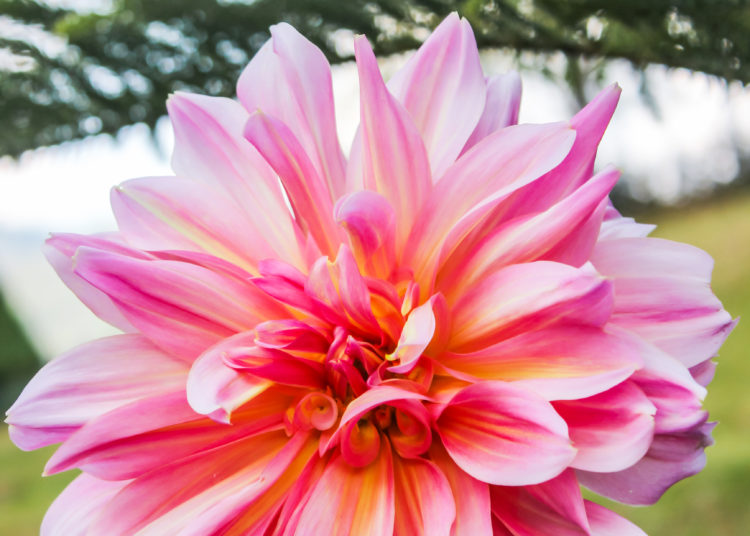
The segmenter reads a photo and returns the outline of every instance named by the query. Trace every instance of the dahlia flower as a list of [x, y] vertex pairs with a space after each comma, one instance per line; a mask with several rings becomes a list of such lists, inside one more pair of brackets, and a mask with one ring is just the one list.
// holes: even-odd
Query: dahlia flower
[[609, 86], [569, 122], [517, 125], [521, 82], [515, 73], [485, 79], [470, 25], [451, 14], [386, 85], [366, 38], [355, 38], [362, 121], [347, 159], [336, 134], [330, 68], [322, 53], [289, 25], [279, 24], [239, 78], [236, 100], [177, 93], [167, 103], [177, 142], [171, 163], [176, 176], [134, 179], [113, 189], [111, 200], [119, 231], [93, 236], [54, 234], [46, 244], [47, 256], [63, 280], [92, 311], [124, 333], [82, 345], [53, 360], [37, 374], [8, 413], [11, 438], [22, 450], [62, 443], [46, 465], [46, 475], [75, 468], [83, 471], [51, 505], [42, 525], [42, 534], [80, 535], [336, 534], [411, 535], [636, 535], [641, 529], [582, 495], [581, 486], [627, 504], [650, 504], [675, 482], [702, 469], [712, 426], [701, 406], [716, 352], [734, 324], [709, 287], [712, 258], [693, 247], [647, 236], [652, 228], [622, 217], [607, 200], [619, 173], [610, 166], [593, 173], [595, 152], [621, 92]]

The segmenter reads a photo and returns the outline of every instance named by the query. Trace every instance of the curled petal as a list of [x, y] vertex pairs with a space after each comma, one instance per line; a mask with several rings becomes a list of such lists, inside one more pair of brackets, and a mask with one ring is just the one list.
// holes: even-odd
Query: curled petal
[[394, 267], [396, 220], [395, 211], [389, 202], [380, 194], [367, 190], [350, 193], [338, 201], [334, 209], [336, 222], [343, 227], [347, 233], [352, 252], [358, 264], [367, 275], [387, 279]]
[[368, 420], [361, 420], [357, 421], [352, 421], [342, 428], [340, 434], [340, 443], [342, 456], [348, 463], [354, 467], [364, 467], [370, 464], [377, 458], [381, 448], [381, 439], [380, 432], [372, 422]]
[[223, 341], [210, 348], [195, 361], [190, 370], [186, 387], [187, 399], [194, 411], [211, 417], [221, 422], [228, 422], [234, 410], [260, 394], [271, 386], [273, 382], [229, 367], [225, 362], [226, 353], [237, 347], [247, 347], [254, 339], [254, 331], [238, 334]]
[[566, 425], [549, 403], [530, 392], [506, 383], [493, 381], [474, 384], [460, 390], [438, 412], [435, 425], [445, 448], [459, 467], [478, 480], [492, 484], [518, 486], [543, 482], [560, 474], [575, 457], [575, 449], [571, 446]]
[[388, 370], [394, 373], [409, 373], [416, 365], [418, 360], [433, 338], [436, 326], [435, 315], [433, 311], [433, 301], [432, 299], [411, 311], [404, 325], [396, 348], [392, 354], [388, 356], [389, 360], [398, 361], [398, 365], [391, 366]]
[[308, 430], [314, 428], [321, 431], [330, 429], [336, 422], [338, 415], [338, 408], [332, 397], [320, 392], [313, 392], [304, 396], [297, 405], [294, 414], [294, 425], [304, 430]]

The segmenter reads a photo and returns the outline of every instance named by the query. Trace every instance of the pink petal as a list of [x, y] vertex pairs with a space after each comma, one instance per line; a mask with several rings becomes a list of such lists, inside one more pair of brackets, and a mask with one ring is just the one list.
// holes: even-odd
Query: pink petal
[[201, 414], [208, 415], [219, 421], [229, 422], [232, 414], [239, 407], [256, 397], [271, 386], [272, 382], [245, 372], [238, 371], [228, 366], [225, 362], [227, 352], [252, 345], [255, 338], [255, 331], [249, 331], [232, 336], [211, 347], [195, 360], [189, 374], [186, 388], [188, 401], [193, 410]]
[[197, 452], [208, 450], [233, 441], [261, 433], [282, 428], [284, 414], [292, 399], [277, 393], [259, 398], [236, 415], [232, 426], [217, 423], [194, 412], [185, 399], [184, 390], [168, 394], [140, 399], [93, 419], [66, 440], [49, 460], [45, 469], [45, 474], [53, 474], [76, 467], [99, 478], [118, 480], [134, 478]]
[[488, 381], [468, 386], [457, 393], [439, 413], [436, 419], [436, 428], [446, 449], [458, 466], [478, 480], [492, 484], [509, 485], [524, 485], [542, 482], [558, 475], [576, 457], [567, 435], [567, 427], [548, 402], [530, 392], [503, 382]]
[[113, 189], [111, 195], [113, 210], [121, 232], [130, 245], [147, 250], [168, 250], [172, 249], [205, 252], [224, 259], [247, 269], [252, 272], [260, 259], [274, 256], [275, 252], [260, 233], [253, 229], [251, 223], [235, 202], [216, 189], [199, 182], [175, 177], [155, 177], [130, 180]]
[[395, 493], [394, 497], [395, 511], [394, 536], [411, 536], [417, 534], [448, 536], [452, 534], [451, 527], [455, 518], [454, 497], [448, 480], [437, 465], [430, 461], [419, 458], [413, 459], [405, 459], [395, 455], [393, 462], [393, 470], [395, 485]]
[[451, 487], [455, 508], [456, 518], [451, 528], [451, 536], [469, 536], [493, 534], [490, 504], [489, 486], [469, 475], [457, 466], [439, 443], [434, 443], [430, 450], [430, 458], [438, 467], [448, 480]]
[[455, 12], [442, 21], [420, 48], [388, 82], [388, 89], [404, 105], [422, 136], [432, 169], [432, 176], [436, 181], [455, 160], [477, 124], [485, 104], [486, 88], [475, 39], [468, 21], [460, 19]]
[[89, 528], [98, 511], [103, 508], [129, 481], [111, 481], [101, 480], [84, 473], [74, 479], [55, 500], [47, 511], [41, 525], [40, 536], [85, 536], [90, 534]]
[[613, 279], [615, 290], [615, 323], [637, 333], [690, 367], [713, 357], [735, 324], [711, 291], [710, 282], [713, 260], [705, 252], [688, 245], [655, 238], [623, 238], [602, 241], [597, 245], [591, 259], [600, 272]]
[[611, 511], [593, 502], [586, 500], [585, 502], [586, 512], [591, 529], [591, 536], [646, 536], [646, 533], [626, 519]]
[[66, 440], [76, 430], [90, 420], [132, 401], [171, 392], [184, 386], [189, 368], [182, 362], [163, 353], [141, 335], [129, 334], [100, 339], [80, 346], [58, 357], [43, 367], [29, 383], [7, 414], [11, 439], [22, 449], [29, 450]]
[[464, 146], [462, 153], [466, 152], [484, 138], [496, 131], [509, 126], [517, 124], [521, 97], [521, 80], [517, 72], [511, 71], [505, 74], [497, 75], [490, 78], [487, 83], [487, 97], [483, 112], [474, 130]]
[[402, 246], [419, 210], [431, 187], [430, 169], [423, 142], [417, 129], [408, 113], [386, 89], [374, 55], [365, 37], [361, 36], [355, 39], [355, 51], [360, 81], [362, 165], [362, 176], [348, 177], [348, 191], [355, 191], [365, 189], [372, 190], [382, 195], [395, 209], [397, 221], [397, 238], [398, 250]]
[[606, 390], [623, 381], [643, 365], [638, 346], [631, 344], [629, 340], [593, 327], [583, 326], [558, 326], [523, 333], [471, 353], [443, 353], [436, 359], [440, 364], [470, 380], [500, 380], [517, 382], [549, 400], [574, 399], [585, 398]]
[[329, 306], [341, 316], [340, 324], [347, 325], [354, 331], [362, 334], [363, 338], [368, 338], [377, 343], [383, 342], [381, 329], [372, 309], [370, 293], [365, 280], [361, 274], [350, 249], [346, 245], [341, 245], [333, 263], [323, 256], [311, 267], [310, 275], [305, 284], [305, 292], [310, 296]]
[[578, 269], [562, 264], [545, 261], [508, 266], [490, 275], [463, 295], [452, 308], [452, 335], [449, 348], [453, 351], [468, 352], [479, 349], [529, 330], [560, 322], [600, 327], [610, 318], [612, 304], [611, 283], [602, 278], [588, 266]]
[[333, 219], [332, 201], [323, 177], [319, 176], [308, 156], [289, 127], [279, 120], [260, 111], [250, 115], [244, 131], [245, 138], [257, 149], [274, 169], [280, 178], [299, 225], [313, 236], [322, 253], [331, 255], [336, 251], [339, 241], [338, 230]]
[[[235, 509], [240, 500], [243, 506], [264, 493], [279, 477], [279, 471], [273, 464], [275, 457], [284, 461], [283, 468], [288, 467], [288, 459], [298, 455], [310, 457], [314, 454], [314, 443], [304, 442], [304, 436], [289, 440], [283, 432], [270, 432], [265, 434], [240, 440], [161, 467], [134, 480], [119, 493], [100, 512], [91, 529], [92, 534], [105, 534], [115, 536], [136, 534], [153, 535], [174, 534], [204, 522], [214, 525], [225, 521], [211, 509], [219, 503], [223, 511]], [[272, 516], [274, 511], [266, 509], [261, 513]], [[274, 471], [263, 479], [269, 467]], [[211, 534], [213, 529], [202, 533]]]
[[615, 84], [604, 89], [570, 121], [570, 127], [576, 131], [575, 142], [563, 162], [553, 170], [518, 193], [513, 200], [513, 207], [505, 217], [513, 217], [545, 209], [579, 187], [591, 177], [597, 148], [616, 107], [621, 91], [620, 87]]
[[568, 469], [555, 478], [536, 485], [516, 487], [491, 486], [492, 511], [514, 536], [537, 536], [541, 535], [558, 536], [588, 536], [589, 526], [581, 492], [573, 471]]
[[288, 24], [282, 23], [271, 27], [271, 38], [254, 57], [240, 76], [237, 86], [237, 94], [244, 107], [251, 113], [258, 110], [278, 118], [291, 128], [294, 135], [300, 142], [304, 151], [310, 158], [318, 174], [326, 184], [330, 197], [337, 198], [343, 193], [345, 162], [337, 137], [330, 66], [320, 50]]
[[445, 174], [443, 178], [430, 193], [411, 233], [404, 254], [404, 265], [411, 267], [415, 272], [415, 278], [428, 294], [432, 288], [432, 280], [440, 262], [450, 254], [477, 223], [512, 192], [537, 179], [561, 162], [572, 146], [576, 134], [563, 123], [543, 125], [520, 125], [503, 129], [489, 136], [460, 158]]
[[390, 448], [385, 444], [376, 460], [368, 466], [360, 468], [353, 467], [340, 456], [331, 460], [315, 486], [310, 489], [298, 507], [301, 511], [294, 534], [301, 536], [315, 536], [325, 534], [367, 534], [375, 536], [390, 536], [394, 530], [394, 514], [395, 516], [393, 462]]
[[625, 382], [607, 391], [585, 399], [553, 402], [553, 406], [558, 413], [567, 423], [570, 437], [577, 450], [577, 454], [570, 467], [599, 472], [615, 472], [632, 466], [646, 454], [652, 441], [654, 429], [654, 416], [656, 409], [643, 392], [632, 382]]
[[706, 464], [705, 447], [714, 444], [711, 435], [712, 423], [700, 424], [688, 431], [669, 434], [659, 434], [655, 436], [652, 445], [644, 458], [634, 465], [622, 471], [614, 473], [599, 473], [578, 471], [578, 477], [582, 484], [599, 494], [623, 503], [637, 505], [646, 505], [656, 503], [667, 489], [680, 480], [699, 473]]
[[238, 102], [230, 99], [201, 96], [178, 92], [170, 97], [167, 104], [175, 135], [175, 148], [172, 160], [172, 166], [177, 175], [205, 182], [209, 187], [222, 190], [229, 198], [235, 200], [238, 208], [244, 212], [258, 235], [263, 236], [280, 258], [299, 266], [304, 264], [297, 237], [298, 230], [287, 207], [276, 175], [263, 158], [243, 136], [244, 127], [249, 115]]
[[149, 254], [127, 247], [119, 235], [111, 235], [87, 236], [71, 234], [53, 234], [45, 243], [43, 251], [48, 261], [52, 266], [60, 278], [81, 301], [98, 317], [125, 332], [137, 331], [112, 301], [105, 293], [99, 290], [74, 273], [74, 267], [73, 258], [78, 248], [82, 246], [94, 247], [140, 258], [149, 258]]
[[[550, 259], [550, 254], [562, 241], [570, 242], [571, 235], [580, 233], [582, 223], [593, 214], [604, 201], [619, 177], [619, 172], [613, 168], [608, 168], [568, 196], [542, 213], [516, 218], [498, 227], [468, 251], [463, 247], [445, 260], [435, 286], [449, 298], [457, 296], [503, 266], [518, 263], [529, 262], [543, 258]], [[565, 244], [565, 254], [570, 257], [576, 249], [581, 250], [573, 256], [582, 261], [576, 265], [581, 266], [589, 257], [600, 230], [595, 226], [584, 239]]]
[[148, 261], [83, 247], [78, 249], [75, 259], [75, 273], [110, 297], [130, 322], [157, 345], [175, 355], [188, 359], [197, 355], [222, 338], [252, 327], [261, 320], [286, 315], [284, 309], [249, 283], [242, 283], [196, 265], [173, 261]]

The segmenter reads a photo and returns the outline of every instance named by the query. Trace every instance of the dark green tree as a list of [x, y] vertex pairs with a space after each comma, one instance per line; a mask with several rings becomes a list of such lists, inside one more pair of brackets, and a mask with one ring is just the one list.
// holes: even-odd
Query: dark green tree
[[750, 81], [750, 8], [746, 0], [463, 0], [114, 0], [99, 12], [56, 7], [34, 0], [0, 0], [0, 154], [17, 155], [25, 150], [100, 133], [113, 133], [129, 123], [144, 122], [152, 127], [165, 111], [164, 98], [174, 90], [189, 89], [213, 95], [231, 95], [241, 68], [268, 37], [267, 26], [280, 21], [288, 21], [322, 48], [333, 63], [350, 59], [348, 50], [340, 48], [336, 36], [344, 32], [367, 34], [380, 55], [412, 49], [448, 12], [457, 11], [468, 18], [474, 27], [480, 47], [497, 47], [542, 53], [560, 51], [569, 59], [566, 77], [577, 96], [582, 100], [582, 60], [622, 58], [641, 68], [654, 63], [700, 71], [729, 80]]

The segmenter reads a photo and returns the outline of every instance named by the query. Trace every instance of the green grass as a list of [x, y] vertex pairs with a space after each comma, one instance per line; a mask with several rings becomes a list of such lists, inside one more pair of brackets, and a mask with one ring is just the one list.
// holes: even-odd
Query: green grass
[[[714, 419], [720, 422], [714, 433], [716, 444], [708, 450], [708, 465], [701, 474], [675, 485], [656, 506], [642, 508], [614, 507], [653, 536], [667, 535], [696, 536], [700, 535], [745, 536], [750, 526], [750, 510], [747, 506], [750, 495], [750, 431], [750, 360], [747, 352], [750, 347], [750, 193], [744, 193], [698, 206], [667, 211], [640, 217], [640, 221], [659, 224], [655, 235], [690, 243], [705, 249], [715, 258], [714, 289], [732, 315], [745, 317], [721, 350], [716, 378], [710, 387], [706, 405]], [[26, 535], [36, 534], [44, 512], [53, 499], [74, 475], [66, 474], [43, 479], [39, 476], [45, 461], [51, 453], [50, 448], [26, 454], [18, 450], [9, 442], [5, 429], [0, 432], [0, 534]]]

